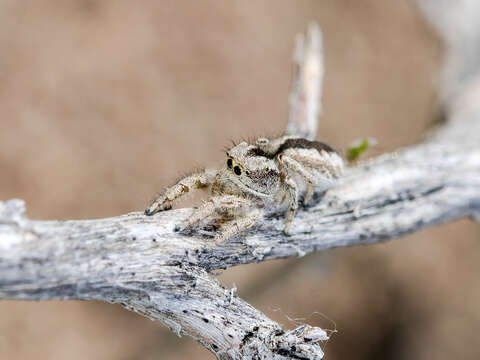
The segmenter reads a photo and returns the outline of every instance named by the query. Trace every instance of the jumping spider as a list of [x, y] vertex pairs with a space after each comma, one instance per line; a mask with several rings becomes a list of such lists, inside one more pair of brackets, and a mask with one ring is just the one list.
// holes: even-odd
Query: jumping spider
[[343, 170], [343, 160], [333, 149], [324, 143], [291, 136], [285, 136], [273, 139], [260, 138], [253, 144], [243, 142], [229, 149], [226, 154], [225, 166], [219, 170], [206, 170], [187, 176], [174, 185], [166, 189], [163, 194], [157, 197], [145, 211], [145, 215], [152, 215], [160, 211], [169, 210], [176, 199], [194, 189], [209, 188], [210, 198], [197, 208], [191, 216], [176, 226], [178, 232], [210, 220], [221, 220], [221, 231], [216, 234], [214, 245], [218, 244], [242, 232], [256, 224], [265, 214], [284, 209], [288, 211], [283, 232], [288, 234], [291, 222], [298, 207], [299, 194], [303, 192], [305, 205], [311, 199], [315, 189], [323, 191], [330, 187], [335, 178], [339, 177]]

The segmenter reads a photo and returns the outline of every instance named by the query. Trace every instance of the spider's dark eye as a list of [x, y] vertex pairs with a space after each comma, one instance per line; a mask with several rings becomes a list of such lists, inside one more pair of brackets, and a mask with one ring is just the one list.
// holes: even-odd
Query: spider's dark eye
[[235, 166], [234, 169], [235, 174], [237, 175], [241, 175], [241, 170], [239, 166]]
[[227, 161], [227, 164], [228, 168], [232, 168], [232, 163], [233, 163], [231, 158], [230, 157]]

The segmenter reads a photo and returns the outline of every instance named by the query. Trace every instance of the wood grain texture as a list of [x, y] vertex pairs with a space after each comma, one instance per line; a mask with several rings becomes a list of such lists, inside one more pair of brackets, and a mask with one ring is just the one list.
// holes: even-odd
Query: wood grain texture
[[225, 289], [207, 272], [243, 264], [297, 256], [334, 247], [364, 244], [388, 240], [440, 223], [466, 217], [480, 220], [480, 154], [479, 87], [477, 82], [467, 87], [449, 103], [447, 125], [429, 137], [425, 143], [371, 160], [348, 169], [339, 183], [325, 194], [317, 194], [313, 205], [299, 210], [293, 222], [291, 236], [282, 236], [283, 214], [265, 219], [258, 227], [243, 236], [232, 239], [212, 249], [208, 248], [209, 235], [205, 233], [176, 233], [173, 229], [181, 220], [190, 215], [192, 209], [171, 210], [148, 218], [139, 211], [113, 218], [69, 221], [37, 221], [26, 218], [23, 200], [0, 201], [0, 299], [44, 300], [49, 299], [69, 299], [98, 300], [121, 304], [128, 309], [163, 322], [178, 334], [187, 334], [201, 342], [220, 359], [321, 359], [323, 355], [321, 342], [329, 338], [323, 329], [303, 325], [289, 332], [235, 295], [235, 289]]
[[480, 141], [475, 145], [448, 145], [436, 141], [394, 154], [385, 155], [369, 163], [348, 170], [340, 185], [318, 198], [316, 205], [300, 210], [294, 220], [291, 237], [281, 235], [283, 216], [271, 217], [244, 237], [235, 238], [213, 249], [207, 249], [209, 237], [199, 234], [180, 234], [173, 231], [174, 225], [191, 213], [191, 209], [174, 210], [147, 217], [138, 212], [107, 219], [68, 221], [31, 221], [23, 215], [24, 207], [22, 200], [13, 200], [0, 204], [0, 298], [33, 300], [52, 299], [101, 300], [121, 304], [128, 309], [162, 321], [178, 334], [188, 334], [199, 340], [220, 358], [255, 358], [254, 354], [269, 354], [269, 358], [288, 358], [294, 355], [311, 359], [321, 358], [322, 350], [312, 339], [327, 340], [327, 334], [319, 328], [301, 327], [293, 332], [284, 332], [280, 326], [221, 286], [216, 280], [208, 276], [208, 271], [242, 264], [303, 255], [333, 247], [355, 245], [387, 240], [443, 222], [480, 214]]

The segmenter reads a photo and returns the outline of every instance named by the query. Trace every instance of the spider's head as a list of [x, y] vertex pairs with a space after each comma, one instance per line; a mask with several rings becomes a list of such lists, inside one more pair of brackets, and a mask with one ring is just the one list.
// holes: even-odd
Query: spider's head
[[269, 156], [256, 146], [243, 142], [227, 151], [226, 164], [227, 169], [231, 172], [232, 176], [230, 177], [239, 187], [248, 192], [258, 193], [262, 195], [270, 195], [276, 192], [279, 182], [279, 173], [278, 168], [273, 158]]

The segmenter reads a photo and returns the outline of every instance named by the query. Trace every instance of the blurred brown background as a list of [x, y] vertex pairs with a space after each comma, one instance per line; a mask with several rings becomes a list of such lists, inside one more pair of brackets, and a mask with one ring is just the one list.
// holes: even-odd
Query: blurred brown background
[[[196, 165], [214, 165], [223, 161], [222, 149], [231, 139], [282, 132], [286, 119], [293, 39], [311, 20], [319, 22], [324, 33], [326, 64], [324, 111], [319, 127], [319, 138], [341, 150], [358, 137], [373, 136], [379, 140], [379, 152], [418, 142], [439, 111], [436, 94], [442, 55], [441, 45], [412, 2], [391, 0], [243, 1], [148, 1], [44, 0], [30, 1], [0, 0], [0, 201], [15, 197], [26, 199], [28, 216], [40, 219], [58, 219], [104, 217], [143, 209], [153, 194]], [[434, 228], [396, 241], [365, 247], [336, 250], [295, 259], [239, 267], [226, 271], [219, 277], [226, 286], [237, 284], [239, 295], [287, 327], [295, 326], [294, 318], [305, 318], [307, 323], [338, 330], [326, 347], [327, 359], [480, 359], [480, 287], [476, 276], [480, 272], [479, 227], [466, 220]], [[189, 338], [178, 338], [162, 326], [116, 306], [101, 303], [52, 301], [48, 302], [0, 302], [0, 359], [212, 359], [212, 355]]]

